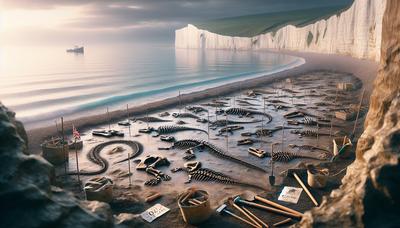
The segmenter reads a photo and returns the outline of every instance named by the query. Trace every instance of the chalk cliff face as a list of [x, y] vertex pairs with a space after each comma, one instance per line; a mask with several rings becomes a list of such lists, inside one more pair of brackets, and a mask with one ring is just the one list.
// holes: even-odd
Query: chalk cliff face
[[271, 32], [252, 37], [233, 37], [220, 35], [196, 28], [195, 26], [189, 24], [187, 27], [177, 30], [175, 36], [175, 48], [182, 48], [228, 49], [241, 50], [253, 50], [270, 48], [323, 53], [331, 53], [349, 55], [358, 58], [364, 58], [379, 61], [380, 55], [382, 23], [383, 14], [386, 4], [386, 0], [355, 0], [351, 7], [338, 15], [334, 15], [326, 20], [321, 20], [303, 27], [297, 27], [290, 25], [284, 27], [275, 32]]
[[370, 101], [370, 107], [365, 124], [365, 130], [358, 142], [357, 148], [356, 161], [348, 167], [346, 175], [342, 180], [343, 184], [339, 189], [334, 191], [323, 202], [320, 207], [307, 212], [306, 215], [298, 226], [308, 227], [397, 227], [400, 223], [400, 173], [400, 16], [400, 0], [388, 0], [386, 11], [383, 22], [381, 58], [380, 69], [374, 85], [374, 89]]

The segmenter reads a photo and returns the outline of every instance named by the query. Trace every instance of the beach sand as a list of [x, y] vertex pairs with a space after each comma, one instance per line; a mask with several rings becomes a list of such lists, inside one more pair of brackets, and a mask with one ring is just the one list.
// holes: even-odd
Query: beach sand
[[[127, 176], [118, 179], [116, 171], [127, 171], [126, 164], [117, 165], [110, 168], [105, 174], [116, 178], [115, 194], [116, 198], [111, 204], [114, 214], [125, 212], [137, 214], [147, 209], [155, 203], [148, 204], [143, 202], [145, 195], [150, 192], [160, 192], [165, 194], [161, 200], [155, 201], [171, 208], [170, 212], [154, 222], [151, 226], [159, 226], [163, 225], [181, 227], [185, 226], [176, 203], [176, 196], [186, 188], [194, 186], [207, 190], [213, 197], [212, 208], [216, 207], [224, 201], [227, 196], [232, 196], [246, 189], [239, 186], [226, 186], [218, 184], [203, 182], [196, 182], [190, 185], [183, 184], [187, 177], [185, 173], [171, 174], [169, 169], [182, 166], [184, 162], [182, 158], [184, 151], [158, 151], [156, 147], [170, 145], [148, 135], [143, 135], [136, 137], [124, 136], [139, 141], [144, 145], [145, 150], [141, 157], [149, 154], [168, 157], [171, 162], [171, 166], [162, 168], [162, 171], [172, 176], [172, 180], [153, 187], [143, 186], [144, 181], [148, 180], [150, 176], [143, 172], [133, 171], [132, 186], [128, 187]], [[370, 61], [341, 56], [304, 53], [284, 52], [288, 54], [298, 56], [307, 60], [304, 65], [290, 70], [263, 77], [230, 83], [226, 85], [181, 95], [182, 107], [203, 101], [207, 102], [210, 98], [238, 94], [252, 88], [263, 87], [269, 87], [273, 83], [279, 83], [283, 79], [289, 77], [293, 78], [302, 77], [307, 74], [324, 76], [334, 72], [343, 72], [352, 74], [361, 79], [367, 95], [363, 103], [367, 102], [377, 71], [377, 63]], [[280, 188], [266, 186], [267, 174], [255, 171], [247, 168], [242, 169], [236, 164], [217, 158], [206, 153], [196, 153], [197, 159], [203, 162], [205, 167], [214, 169], [233, 176], [240, 180], [246, 180], [269, 189], [268, 193], [252, 190], [275, 201]], [[87, 150], [94, 145], [89, 143], [88, 139], [92, 138], [90, 132], [94, 128], [108, 129], [108, 118], [105, 114], [65, 121], [66, 135], [70, 135], [70, 130], [72, 123], [83, 133], [83, 139], [88, 142], [82, 151], [79, 151], [81, 169], [93, 169], [93, 164], [86, 159]], [[178, 113], [179, 99], [174, 97], [129, 109], [130, 117], [142, 115], [148, 112], [153, 116], [165, 110]], [[37, 154], [41, 151], [39, 145], [45, 138], [57, 134], [55, 126], [38, 129], [28, 130], [30, 152]], [[250, 162], [269, 169], [269, 159], [261, 159], [248, 155], [246, 151], [247, 146], [238, 148], [235, 143], [241, 133], [235, 132], [234, 136], [230, 137], [229, 152]], [[240, 227], [234, 220], [226, 217], [222, 219], [214, 214], [210, 220], [204, 225], [208, 227], [219, 227], [223, 226]], [[75, 177], [64, 179], [60, 177], [57, 181], [59, 185], [74, 192], [79, 198], [84, 199], [83, 193], [77, 187]], [[278, 164], [275, 168], [278, 177], [279, 172], [303, 162], [314, 162], [308, 159], [298, 159], [287, 164]], [[112, 128], [117, 127], [115, 122], [126, 118], [126, 110], [110, 112]], [[321, 197], [339, 185], [342, 175], [338, 175], [331, 185], [327, 189], [317, 192], [317, 200], [321, 202]], [[303, 192], [299, 204], [294, 208], [301, 211], [311, 208], [312, 204]], [[299, 138], [295, 135], [289, 134], [289, 143], [314, 143], [315, 139]], [[179, 140], [185, 137], [206, 139], [207, 136], [200, 132], [177, 134]], [[281, 115], [284, 111], [274, 112], [274, 120], [268, 127], [276, 126], [282, 122]], [[353, 159], [343, 160], [342, 162], [331, 170], [336, 172], [351, 163]], [[277, 222], [283, 217], [260, 214], [268, 222]], [[296, 186], [296, 182], [288, 182], [285, 178], [277, 177], [277, 184]], [[111, 162], [122, 158], [124, 154], [108, 154], [107, 158]], [[70, 152], [69, 170], [75, 170], [74, 153]], [[331, 138], [320, 138], [320, 145], [331, 146]], [[139, 128], [146, 128], [146, 123], [136, 123], [132, 126], [135, 134]], [[225, 148], [225, 139], [212, 139], [221, 148]], [[280, 139], [280, 132], [273, 137], [265, 139], [275, 141]], [[246, 130], [254, 130], [258, 124], [246, 126]], [[188, 121], [190, 125], [200, 128], [203, 125]], [[62, 174], [64, 167], [57, 167], [56, 173]], [[353, 125], [346, 126], [346, 132], [351, 131]], [[310, 100], [304, 100], [304, 103], [313, 104]], [[360, 124], [357, 132], [361, 132], [362, 124]], [[84, 181], [91, 177], [80, 177]], [[351, 97], [353, 104], [355, 97]], [[112, 150], [111, 146], [105, 150]], [[162, 124], [150, 124], [156, 126]]]
[[[306, 63], [298, 67], [285, 71], [261, 77], [239, 81], [216, 87], [181, 95], [181, 101], [183, 105], [213, 97], [222, 96], [237, 91], [251, 88], [255, 88], [286, 77], [291, 77], [313, 71], [324, 70], [350, 73], [362, 80], [366, 93], [366, 100], [368, 100], [378, 68], [378, 64], [373, 61], [356, 59], [351, 57], [336, 55], [282, 51], [270, 50], [272, 51], [300, 57], [305, 59]], [[84, 117], [72, 120], [64, 120], [64, 125], [65, 133], [71, 135], [72, 123], [77, 128], [83, 131], [105, 123], [109, 121], [114, 122], [126, 118], [126, 110], [110, 111], [110, 115], [102, 114]], [[47, 127], [31, 129], [27, 131], [29, 142], [29, 151], [32, 155], [41, 153], [40, 145], [45, 139], [57, 134], [56, 126], [45, 126]], [[129, 108], [130, 116], [135, 116], [142, 115], [148, 112], [159, 112], [168, 108], [174, 107], [179, 104], [179, 97], [174, 97], [152, 102], [142, 105]]]

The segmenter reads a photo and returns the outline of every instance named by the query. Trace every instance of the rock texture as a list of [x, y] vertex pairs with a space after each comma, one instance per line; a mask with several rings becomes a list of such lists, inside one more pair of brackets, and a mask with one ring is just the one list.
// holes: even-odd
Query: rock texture
[[9, 110], [0, 103], [0, 208], [1, 214], [0, 227], [113, 227], [111, 211], [108, 204], [97, 202], [80, 202], [71, 194], [51, 185], [51, 180], [54, 174], [54, 169], [49, 163], [39, 156], [25, 154], [26, 148], [26, 133], [21, 123], [15, 120], [15, 114]]
[[196, 28], [195, 26], [189, 24], [187, 27], [175, 31], [175, 48], [182, 48], [228, 49], [240, 50], [267, 49], [267, 48], [324, 53], [331, 53], [349, 55], [358, 58], [364, 58], [379, 61], [380, 57], [382, 22], [383, 13], [386, 5], [386, 0], [355, 0], [353, 4], [350, 8], [338, 15], [334, 15], [326, 20], [321, 20], [303, 27], [296, 27], [292, 25], [288, 25], [275, 32], [271, 32], [252, 37], [233, 37], [220, 35]]
[[339, 189], [332, 192], [323, 202], [320, 207], [307, 212], [306, 215], [298, 226], [307, 227], [379, 227], [399, 227], [400, 221], [400, 104], [400, 0], [388, 0], [387, 7], [383, 22], [381, 66], [375, 84], [373, 93], [370, 100], [370, 107], [365, 124], [365, 130], [358, 142], [356, 154], [356, 160], [348, 169], [346, 175], [342, 180], [343, 184]]

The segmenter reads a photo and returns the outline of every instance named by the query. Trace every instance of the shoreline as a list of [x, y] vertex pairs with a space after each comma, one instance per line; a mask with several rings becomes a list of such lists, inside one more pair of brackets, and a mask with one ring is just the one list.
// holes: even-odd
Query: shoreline
[[[315, 71], [332, 71], [337, 72], [350, 73], [359, 78], [363, 83], [366, 93], [368, 99], [372, 90], [373, 82], [377, 74], [378, 66], [377, 62], [369, 60], [356, 59], [348, 56], [344, 56], [328, 54], [306, 53], [290, 51], [272, 50], [267, 51], [297, 56], [304, 59], [305, 63], [297, 67], [287, 70], [254, 78], [236, 81], [223, 85], [202, 90], [190, 92], [191, 93], [181, 94], [181, 99], [182, 106], [188, 103], [225, 95], [236, 91], [239, 89], [244, 90], [254, 88], [288, 77], [293, 77]], [[110, 120], [105, 113], [101, 114], [83, 117], [76, 119], [64, 121], [64, 129], [66, 135], [70, 134], [72, 128], [72, 124], [82, 132], [92, 127], [103, 124], [111, 120], [113, 122], [126, 118], [126, 110], [117, 110], [110, 112]], [[179, 105], [180, 101], [178, 96], [177, 96], [129, 108], [129, 115], [132, 117], [136, 115], [142, 115], [148, 112], [162, 111], [164, 109]], [[34, 128], [27, 131], [29, 143], [28, 144], [30, 154], [39, 154], [41, 150], [40, 145], [44, 139], [57, 134], [56, 126], [49, 126], [41, 128]]]

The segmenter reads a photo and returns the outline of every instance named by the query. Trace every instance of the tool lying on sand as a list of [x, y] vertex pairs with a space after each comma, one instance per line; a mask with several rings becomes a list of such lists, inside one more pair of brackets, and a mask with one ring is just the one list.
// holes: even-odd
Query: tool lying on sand
[[262, 227], [254, 218], [239, 206], [236, 204], [232, 198], [229, 198], [228, 201], [228, 203], [239, 211], [244, 215], [254, 224], [259, 227]]
[[257, 208], [261, 209], [278, 214], [288, 217], [299, 218], [301, 218], [302, 217], [298, 215], [300, 214], [295, 214], [290, 212], [275, 208], [276, 207], [271, 207], [245, 200], [239, 196], [237, 196], [234, 198], [234, 202], [239, 204]]
[[303, 216], [303, 213], [297, 211], [287, 207], [274, 202], [265, 198], [261, 197], [250, 191], [245, 191], [244, 193], [240, 195], [241, 199], [250, 202], [257, 200], [264, 203], [283, 211], [290, 213], [293, 215], [295, 215], [291, 217], [300, 218]]
[[248, 209], [243, 206], [241, 208], [256, 220], [258, 221], [256, 222], [259, 222], [263, 227], [267, 228], [269, 227], [267, 223], [264, 222], [254, 214]]
[[296, 172], [299, 170], [293, 169], [289, 169], [288, 168], [287, 173], [288, 176], [293, 175], [298, 183], [300, 184], [303, 189], [307, 194], [311, 200], [314, 204], [315, 206], [319, 206], [318, 202], [317, 201], [305, 185], [297, 174]]
[[247, 220], [241, 217], [226, 209], [227, 205], [225, 204], [223, 204], [219, 207], [218, 207], [216, 211], [220, 214], [226, 213], [227, 214], [241, 221], [246, 223], [251, 226], [256, 228], [260, 228], [258, 226]]
[[283, 220], [272, 225], [275, 227], [281, 226], [291, 222], [294, 221], [290, 218]]

